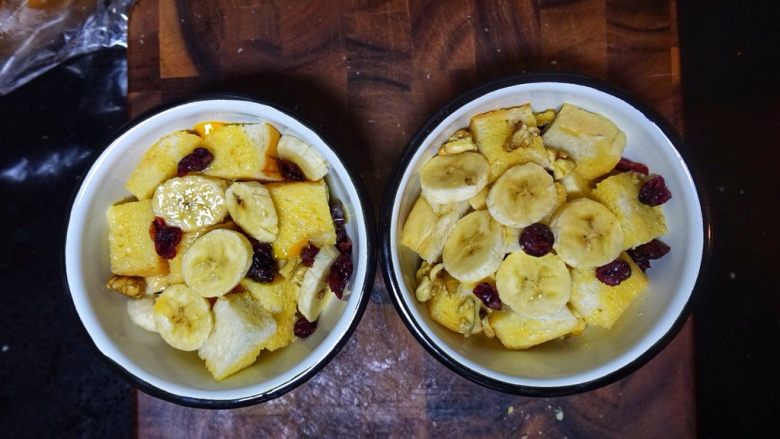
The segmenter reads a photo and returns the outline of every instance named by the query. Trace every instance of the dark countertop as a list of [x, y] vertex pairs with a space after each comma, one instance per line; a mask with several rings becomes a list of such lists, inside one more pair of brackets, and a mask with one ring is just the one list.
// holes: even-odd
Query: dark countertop
[[[775, 137], [780, 97], [775, 81], [780, 75], [770, 59], [777, 59], [778, 37], [769, 11], [735, 6], [720, 0], [705, 7], [682, 1], [678, 10], [682, 68], [685, 139], [694, 151], [711, 201], [715, 244], [710, 268], [694, 309], [698, 432], [703, 437], [753, 437], [780, 428], [780, 418], [773, 413], [780, 380], [775, 370], [780, 326], [780, 282], [774, 272], [774, 253], [780, 244], [772, 214], [778, 210], [774, 195], [780, 191], [776, 175]], [[1, 224], [10, 236], [0, 253], [0, 284], [6, 301], [0, 312], [0, 424], [8, 436], [37, 436], [126, 437], [134, 434], [135, 400], [130, 386], [97, 357], [69, 301], [60, 270], [67, 205], [79, 177], [100, 151], [104, 140], [126, 120], [125, 56], [123, 51], [109, 51], [77, 59], [57, 68], [0, 101], [0, 190], [7, 205]]]

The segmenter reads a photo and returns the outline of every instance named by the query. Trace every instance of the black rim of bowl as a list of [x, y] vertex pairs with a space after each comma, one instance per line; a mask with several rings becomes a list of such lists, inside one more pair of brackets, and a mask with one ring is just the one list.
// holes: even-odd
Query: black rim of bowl
[[[411, 139], [392, 172], [382, 201], [379, 228], [380, 237], [382, 274], [391, 292], [392, 301], [409, 331], [430, 354], [449, 369], [474, 382], [495, 390], [525, 396], [563, 396], [592, 390], [614, 382], [632, 373], [650, 360], [670, 342], [686, 322], [694, 295], [701, 289], [702, 279], [710, 260], [712, 238], [709, 202], [695, 166], [691, 159], [692, 155], [670, 124], [656, 111], [627, 92], [601, 80], [577, 74], [553, 73], [529, 73], [499, 79], [477, 87], [459, 96], [433, 115], [416, 133]], [[670, 329], [645, 352], [624, 366], [608, 374], [592, 380], [572, 385], [543, 387], [512, 384], [486, 376], [462, 364], [449, 355], [430, 338], [420, 324], [412, 318], [409, 307], [403, 299], [395, 268], [392, 263], [392, 244], [390, 240], [391, 223], [394, 200], [399, 190], [402, 177], [412, 158], [428, 135], [451, 114], [464, 105], [486, 94], [504, 88], [521, 84], [546, 82], [571, 84], [589, 87], [621, 99], [639, 111], [652, 122], [659, 127], [685, 161], [694, 183], [701, 205], [703, 229], [703, 240], [702, 257], [696, 282], [681, 312]]]
[[[69, 302], [94, 350], [101, 358], [136, 388], [152, 396], [177, 404], [194, 408], [223, 409], [237, 408], [261, 403], [281, 396], [309, 380], [321, 370], [339, 353], [356, 329], [364, 314], [370, 298], [376, 267], [375, 242], [375, 227], [370, 200], [358, 172], [351, 162], [336, 148], [334, 143], [310, 122], [282, 104], [275, 102], [233, 93], [208, 93], [192, 98], [157, 106], [145, 112], [127, 123], [110, 136], [91, 165], [82, 174], [71, 197], [66, 214], [67, 224], [62, 241], [61, 264], [61, 273], [66, 294], [70, 298]], [[363, 207], [363, 216], [366, 227], [366, 243], [367, 253], [365, 278], [360, 289], [354, 288], [353, 291], [361, 291], [362, 295], [353, 319], [346, 331], [337, 341], [333, 349], [310, 368], [291, 378], [283, 384], [270, 391], [238, 399], [216, 400], [188, 397], [165, 391], [141, 379], [107, 356], [100, 351], [86, 328], [75, 307], [67, 278], [65, 247], [73, 205], [85, 178], [94, 163], [111, 144], [124, 133], [144, 121], [162, 112], [182, 105], [213, 100], [229, 100], [246, 101], [268, 106], [295, 119], [320, 137], [339, 159], [347, 171], [347, 176], [355, 188], [360, 202]]]

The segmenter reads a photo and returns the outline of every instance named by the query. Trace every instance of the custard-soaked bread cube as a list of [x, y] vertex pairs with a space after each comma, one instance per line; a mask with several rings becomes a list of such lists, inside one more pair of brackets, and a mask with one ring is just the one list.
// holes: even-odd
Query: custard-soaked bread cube
[[430, 315], [432, 319], [452, 331], [467, 335], [478, 333], [482, 330], [479, 314], [479, 300], [472, 294], [463, 288], [459, 288], [459, 282], [445, 272], [433, 280], [431, 297], [427, 304]]
[[571, 273], [572, 287], [571, 304], [577, 313], [586, 320], [588, 324], [600, 326], [610, 329], [632, 302], [648, 285], [648, 281], [645, 275], [626, 253], [622, 253], [619, 258], [628, 263], [631, 270], [631, 276], [616, 286], [610, 286], [597, 279], [595, 269], [573, 269]]
[[542, 136], [545, 146], [564, 152], [575, 161], [576, 165], [575, 169], [580, 175], [589, 180], [605, 174], [614, 168], [619, 161], [626, 141], [625, 134], [611, 121], [602, 115], [590, 112], [570, 104], [563, 104], [556, 118]]
[[219, 381], [254, 363], [260, 352], [276, 331], [276, 323], [272, 315], [248, 292], [228, 294], [219, 298], [213, 306], [214, 322], [214, 327], [209, 337], [198, 352], [199, 356], [205, 360], [207, 368], [211, 372], [215, 379]]
[[508, 349], [525, 349], [566, 335], [579, 328], [579, 322], [568, 308], [564, 306], [560, 311], [538, 318], [530, 318], [522, 316], [510, 310], [506, 306], [503, 310], [490, 313], [488, 317], [490, 325], [501, 343]]
[[203, 174], [227, 179], [277, 181], [282, 179], [277, 162], [277, 146], [280, 136], [279, 131], [270, 124], [265, 122], [258, 124], [229, 124], [216, 127], [203, 139], [203, 146], [210, 150], [214, 157], [212, 162]]
[[117, 275], [136, 276], [142, 277], [168, 274], [168, 263], [158, 256], [148, 230], [154, 218], [151, 206], [151, 199], [111, 206], [107, 211], [107, 216], [109, 228], [109, 239], [111, 272]]
[[279, 275], [272, 283], [260, 283], [245, 277], [239, 284], [253, 295], [255, 299], [259, 301], [264, 308], [271, 313], [275, 320], [277, 325], [275, 333], [266, 343], [264, 348], [271, 351], [287, 346], [294, 338], [294, 326], [296, 319], [296, 285]]
[[443, 204], [431, 204], [424, 197], [420, 196], [408, 215], [400, 234], [400, 243], [414, 251], [424, 260], [431, 262], [440, 260], [445, 242], [450, 231], [455, 224], [468, 210], [470, 206], [466, 201], [457, 203]]
[[186, 131], [176, 131], [161, 138], [145, 152], [126, 184], [127, 189], [140, 200], [151, 198], [157, 186], [169, 179], [176, 176], [179, 161], [199, 146], [202, 140], [199, 136]]
[[664, 214], [661, 206], [649, 206], [640, 202], [638, 198], [639, 191], [644, 181], [640, 174], [629, 172], [625, 172], [610, 177], [600, 182], [592, 192], [592, 196], [607, 207], [618, 219], [623, 230], [624, 238], [624, 249], [629, 249], [648, 242], [657, 237], [667, 233]]
[[315, 182], [288, 182], [276, 183], [265, 185], [269, 191], [278, 215], [278, 233], [277, 238], [273, 243], [274, 254], [277, 259], [287, 259], [299, 255], [302, 248], [310, 241], [320, 248], [326, 245], [335, 245], [336, 239], [335, 227], [331, 217], [328, 202], [328, 187], [322, 179]]
[[415, 203], [407, 217], [400, 234], [400, 243], [419, 254], [422, 254], [422, 248], [426, 239], [433, 230], [439, 218], [430, 205], [421, 195]]
[[[525, 104], [521, 106], [501, 109], [479, 114], [472, 117], [470, 123], [470, 128], [480, 152], [485, 156], [490, 165], [490, 182], [494, 181], [509, 168], [518, 164], [533, 162], [547, 168], [551, 166], [548, 155], [543, 145], [542, 139], [539, 135], [525, 136], [531, 141], [521, 144], [512, 141], [521, 136], [514, 136], [518, 131], [524, 128], [536, 128], [536, 120], [530, 104]], [[520, 134], [526, 134], [522, 130]]]

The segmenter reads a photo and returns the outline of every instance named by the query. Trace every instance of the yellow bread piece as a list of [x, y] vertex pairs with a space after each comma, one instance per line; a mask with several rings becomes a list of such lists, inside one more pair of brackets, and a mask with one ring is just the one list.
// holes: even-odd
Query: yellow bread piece
[[111, 206], [107, 211], [107, 215], [109, 230], [109, 245], [111, 269], [112, 273], [119, 275], [147, 277], [168, 274], [168, 263], [157, 255], [149, 232], [150, 226], [154, 218], [150, 199]]
[[482, 329], [479, 320], [479, 306], [477, 296], [464, 294], [458, 287], [459, 282], [444, 271], [434, 282], [432, 295], [427, 304], [431, 318], [448, 329], [452, 331], [467, 335], [473, 334]]
[[638, 194], [644, 180], [640, 174], [629, 172], [625, 172], [610, 177], [600, 182], [592, 192], [593, 198], [605, 205], [618, 219], [623, 230], [624, 238], [623, 249], [629, 249], [645, 243], [668, 232], [662, 206], [648, 206], [639, 201]]
[[158, 185], [177, 175], [178, 164], [181, 159], [190, 153], [201, 144], [201, 137], [188, 131], [176, 131], [161, 138], [145, 152], [143, 156], [126, 183], [125, 187], [138, 199], [142, 200], [151, 198]]
[[563, 336], [578, 329], [578, 321], [568, 308], [564, 307], [558, 312], [539, 318], [530, 318], [521, 316], [506, 307], [502, 310], [493, 312], [488, 315], [489, 322], [497, 337], [504, 347], [511, 349], [525, 349]]
[[572, 269], [571, 273], [572, 279], [572, 293], [570, 302], [577, 314], [583, 317], [588, 324], [604, 327], [610, 329], [632, 302], [648, 285], [647, 277], [625, 252], [618, 258], [627, 262], [631, 269], [631, 276], [614, 287], [607, 285], [598, 280], [595, 274], [595, 269]]
[[421, 195], [416, 201], [408, 215], [401, 230], [400, 239], [400, 243], [419, 254], [423, 253], [422, 249], [426, 239], [431, 233], [439, 218], [430, 205]]
[[588, 180], [596, 178], [612, 170], [619, 161], [626, 142], [625, 134], [611, 121], [602, 115], [590, 112], [568, 103], [564, 103], [555, 119], [542, 136], [545, 146], [564, 152], [576, 162], [576, 172]]
[[400, 243], [414, 251], [424, 260], [432, 263], [440, 259], [447, 236], [456, 223], [470, 207], [468, 202], [453, 203], [445, 205], [433, 205], [420, 195], [406, 219], [400, 235]]
[[541, 136], [532, 136], [530, 145], [522, 146], [512, 149], [511, 142], [515, 133], [521, 126], [536, 127], [536, 119], [529, 103], [520, 106], [495, 110], [473, 116], [470, 122], [470, 129], [479, 150], [486, 158], [490, 165], [490, 174], [489, 181], [494, 181], [509, 168], [515, 165], [531, 162], [536, 163], [546, 168], [551, 166], [548, 155], [544, 147]]
[[277, 238], [272, 244], [276, 259], [287, 259], [299, 255], [302, 248], [310, 241], [320, 248], [327, 245], [335, 245], [336, 241], [335, 227], [331, 217], [328, 202], [328, 187], [322, 179], [315, 182], [290, 182], [274, 183], [265, 185], [269, 191], [278, 216], [278, 233]]
[[217, 381], [221, 380], [254, 363], [260, 352], [276, 331], [276, 322], [272, 315], [248, 292], [241, 292], [228, 294], [219, 298], [213, 306], [214, 322], [214, 328], [205, 343], [198, 351], [199, 356], [205, 360], [207, 368]]
[[216, 127], [203, 139], [203, 146], [210, 150], [214, 157], [212, 162], [203, 173], [207, 175], [228, 179], [274, 181], [280, 181], [282, 177], [278, 167], [276, 150], [280, 135], [279, 131], [267, 122], [257, 124], [228, 124]]
[[281, 276], [277, 276], [272, 283], [261, 283], [245, 277], [240, 283], [241, 287], [245, 288], [274, 318], [276, 322], [276, 330], [272, 337], [266, 341], [264, 348], [271, 351], [287, 346], [294, 338], [294, 326], [296, 319], [296, 285]]

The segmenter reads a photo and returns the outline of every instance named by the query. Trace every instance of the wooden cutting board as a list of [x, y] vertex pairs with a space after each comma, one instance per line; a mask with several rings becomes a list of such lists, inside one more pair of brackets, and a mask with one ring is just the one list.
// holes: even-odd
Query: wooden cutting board
[[[464, 0], [214, 0], [210, 1], [138, 0], [130, 17], [128, 61], [130, 110], [134, 116], [153, 106], [206, 91], [228, 90], [283, 103], [316, 125], [359, 167], [376, 211], [391, 168], [414, 131], [439, 108], [465, 90], [492, 79], [528, 71], [569, 71], [605, 78], [651, 104], [680, 130], [682, 123], [675, 1], [662, 0], [498, 1]], [[137, 427], [139, 436], [189, 437], [196, 436], [361, 436], [372, 435], [406, 437], [442, 436], [485, 437], [693, 437], [696, 432], [691, 321], [669, 346], [643, 368], [612, 385], [581, 395], [558, 398], [523, 398], [485, 389], [452, 373], [427, 354], [407, 331], [389, 300], [381, 275], [377, 272], [369, 306], [358, 329], [341, 353], [318, 376], [275, 401], [241, 409], [213, 411], [185, 408], [137, 393]]]

